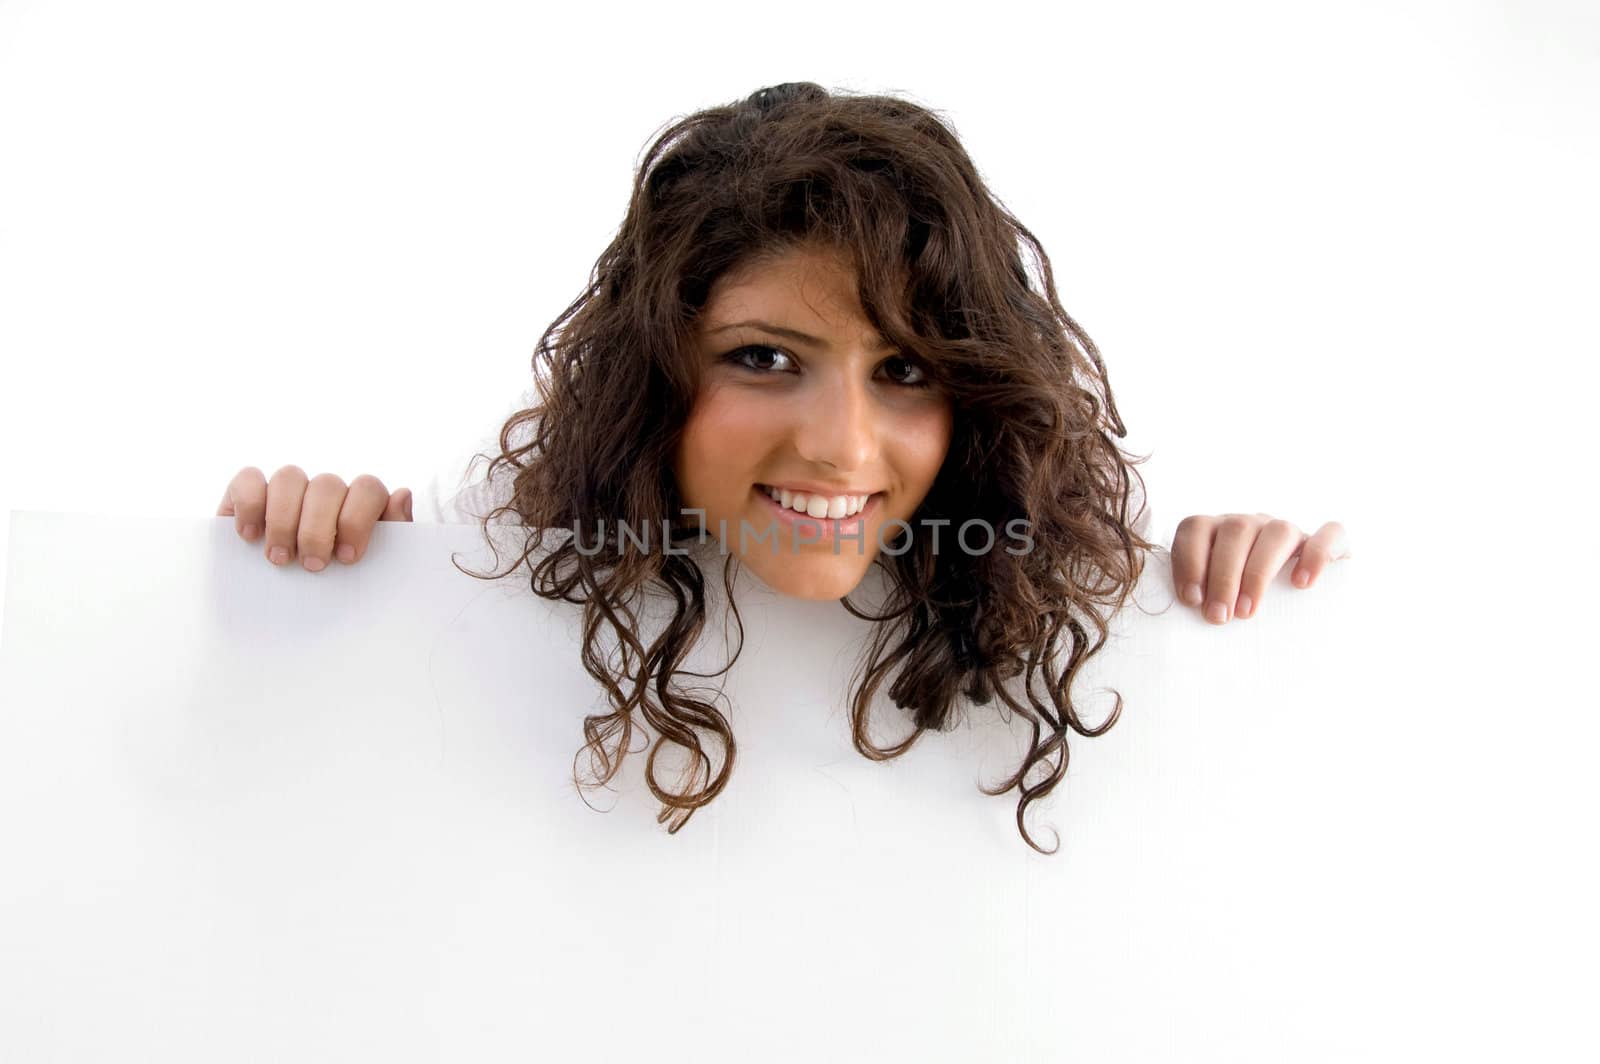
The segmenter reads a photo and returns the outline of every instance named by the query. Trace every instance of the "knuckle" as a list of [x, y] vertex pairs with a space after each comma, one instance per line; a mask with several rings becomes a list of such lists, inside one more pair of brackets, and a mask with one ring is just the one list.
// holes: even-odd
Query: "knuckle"
[[1185, 541], [1201, 537], [1209, 526], [1209, 519], [1204, 515], [1190, 515], [1183, 518], [1177, 525], [1174, 531], [1174, 542]]
[[1264, 526], [1263, 531], [1283, 535], [1292, 535], [1298, 532], [1297, 527], [1291, 522], [1282, 518], [1276, 518], [1268, 521]]
[[342, 478], [335, 474], [331, 473], [321, 473], [309, 481], [310, 484], [324, 488], [336, 487], [342, 490], [345, 488], [345, 483]]
[[1248, 515], [1240, 514], [1226, 514], [1221, 516], [1220, 525], [1223, 530], [1234, 532], [1242, 531], [1253, 528], [1255, 519]]
[[260, 500], [264, 500], [266, 489], [266, 480], [255, 467], [247, 467], [235, 475], [230, 481], [227, 487], [227, 496], [237, 505], [247, 505]]
[[274, 474], [272, 479], [276, 480], [281, 479], [297, 479], [303, 481], [308, 479], [303, 469], [297, 465], [291, 464], [280, 467]]
[[350, 482], [351, 491], [358, 490], [365, 492], [382, 492], [387, 496], [387, 490], [380, 479], [370, 474], [360, 474]]

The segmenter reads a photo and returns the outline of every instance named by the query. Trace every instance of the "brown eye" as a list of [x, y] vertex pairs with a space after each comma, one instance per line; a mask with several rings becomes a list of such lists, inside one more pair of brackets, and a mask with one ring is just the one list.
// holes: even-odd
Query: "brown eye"
[[[779, 367], [773, 365], [763, 364], [767, 358], [786, 359], [790, 357], [787, 353], [773, 346], [756, 344], [743, 346], [731, 352], [725, 357], [725, 361], [750, 369], [759, 374], [766, 374], [779, 371]], [[753, 364], [752, 359], [758, 360]]]
[[[897, 383], [909, 387], [928, 387], [930, 383], [925, 369], [914, 360], [901, 356], [895, 356], [883, 362], [891, 378]], [[902, 377], [902, 373], [908, 376]]]

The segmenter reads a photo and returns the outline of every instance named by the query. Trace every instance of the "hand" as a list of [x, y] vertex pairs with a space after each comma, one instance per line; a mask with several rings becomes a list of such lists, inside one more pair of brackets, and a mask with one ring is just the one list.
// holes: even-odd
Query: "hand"
[[1290, 558], [1300, 559], [1291, 581], [1296, 588], [1309, 588], [1328, 563], [1350, 557], [1342, 524], [1330, 521], [1309, 537], [1291, 522], [1260, 514], [1193, 515], [1184, 519], [1177, 527], [1171, 551], [1173, 574], [1180, 601], [1197, 607], [1204, 603], [1206, 620], [1221, 625], [1233, 617], [1249, 618], [1263, 599], [1267, 586]]
[[291, 465], [276, 471], [269, 485], [259, 468], [245, 467], [230, 481], [216, 516], [233, 516], [239, 536], [252, 543], [265, 532], [265, 554], [274, 565], [284, 565], [298, 556], [306, 570], [321, 571], [334, 556], [346, 564], [353, 564], [365, 555], [376, 521], [412, 521], [412, 492], [403, 487], [391, 495], [379, 479], [361, 474], [347, 487], [343, 480], [333, 474], [321, 474], [309, 481], [301, 468]]

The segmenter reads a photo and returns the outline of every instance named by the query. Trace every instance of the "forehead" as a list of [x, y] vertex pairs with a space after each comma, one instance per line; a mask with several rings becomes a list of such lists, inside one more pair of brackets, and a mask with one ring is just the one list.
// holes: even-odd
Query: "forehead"
[[716, 282], [709, 293], [708, 306], [713, 304], [760, 299], [780, 302], [813, 300], [819, 297], [856, 304], [856, 275], [853, 265], [843, 253], [836, 250], [812, 247], [804, 247], [780, 252], [763, 253], [726, 271]]
[[726, 272], [714, 283], [696, 324], [701, 335], [727, 331], [732, 324], [761, 322], [781, 327], [776, 331], [798, 340], [823, 341], [829, 336], [859, 336], [869, 348], [888, 347], [864, 312], [857, 286], [857, 274], [847, 252], [827, 247], [805, 247], [784, 252], [762, 254]]

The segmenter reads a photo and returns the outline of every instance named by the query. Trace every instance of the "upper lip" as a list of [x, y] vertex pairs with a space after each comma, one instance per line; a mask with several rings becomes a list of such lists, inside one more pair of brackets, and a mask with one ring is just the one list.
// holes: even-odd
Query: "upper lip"
[[762, 487], [773, 487], [797, 493], [830, 497], [847, 495], [866, 496], [878, 493], [872, 489], [831, 486], [824, 485], [813, 482], [783, 482], [785, 483], [761, 484]]

